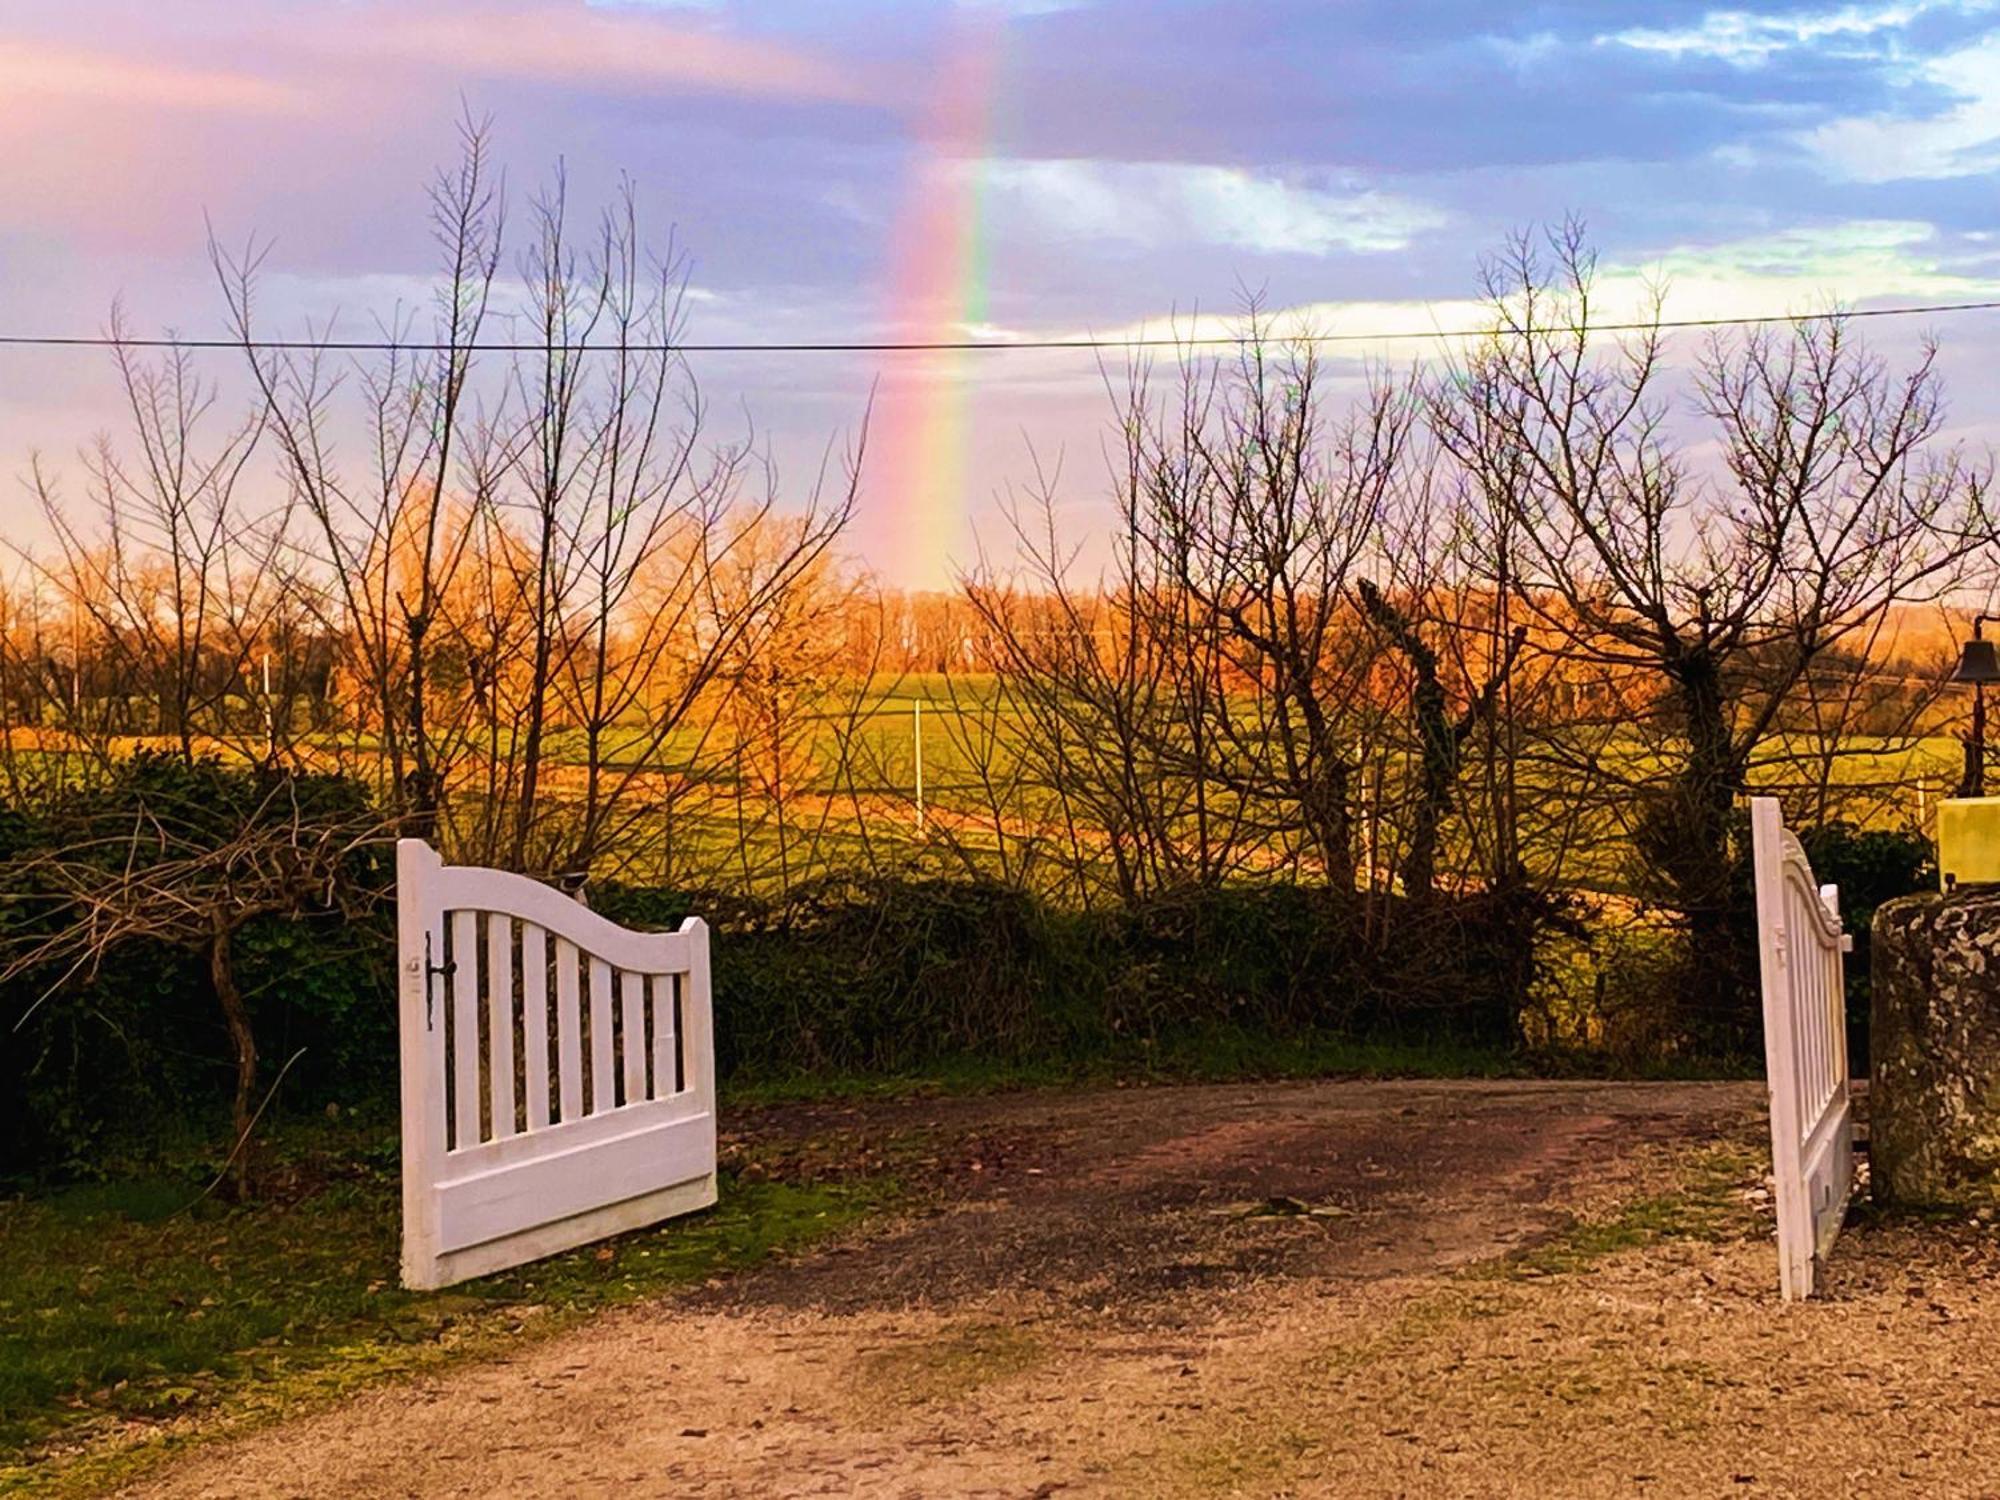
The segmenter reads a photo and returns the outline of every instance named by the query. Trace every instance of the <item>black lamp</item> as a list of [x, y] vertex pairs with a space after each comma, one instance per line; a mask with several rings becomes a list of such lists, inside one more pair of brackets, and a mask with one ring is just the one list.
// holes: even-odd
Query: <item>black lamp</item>
[[1962, 796], [1984, 795], [1985, 730], [1984, 685], [2000, 680], [2000, 653], [1993, 642], [1983, 638], [1982, 627], [1987, 620], [2000, 618], [1982, 614], [1975, 616], [1973, 636], [1963, 644], [1960, 661], [1950, 680], [1957, 683], [1970, 683], [1975, 687], [1971, 734], [1966, 745], [1966, 760], [1961, 787]]

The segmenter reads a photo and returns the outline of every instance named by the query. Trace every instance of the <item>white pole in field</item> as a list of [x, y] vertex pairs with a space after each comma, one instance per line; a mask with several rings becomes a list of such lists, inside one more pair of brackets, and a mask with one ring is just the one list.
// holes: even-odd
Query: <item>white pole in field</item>
[[271, 697], [270, 652], [266, 649], [262, 656], [262, 693], [267, 732], [267, 744], [275, 751], [276, 738], [274, 708]]
[[921, 713], [922, 702], [920, 698], [913, 701], [913, 742], [915, 765], [916, 830], [919, 837], [923, 835], [925, 827], [923, 768], [922, 719]]

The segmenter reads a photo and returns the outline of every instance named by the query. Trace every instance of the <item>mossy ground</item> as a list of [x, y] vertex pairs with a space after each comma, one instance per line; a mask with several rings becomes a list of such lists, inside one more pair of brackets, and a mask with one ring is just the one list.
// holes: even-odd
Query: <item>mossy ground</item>
[[337, 1153], [282, 1157], [269, 1167], [280, 1188], [246, 1207], [200, 1196], [200, 1184], [174, 1175], [80, 1185], [37, 1199], [0, 1201], [0, 1492], [63, 1479], [66, 1488], [116, 1471], [136, 1441], [178, 1434], [200, 1415], [255, 1417], [535, 1332], [566, 1326], [581, 1315], [737, 1270], [834, 1234], [897, 1197], [898, 1184], [886, 1173], [815, 1182], [725, 1177], [719, 1205], [710, 1211], [436, 1293], [409, 1293], [397, 1281], [398, 1190], [391, 1142], [361, 1138]]
[[1757, 1191], [1767, 1169], [1767, 1158], [1749, 1139], [1723, 1139], [1663, 1159], [1658, 1169], [1670, 1184], [1666, 1191], [1617, 1202], [1599, 1211], [1582, 1213], [1565, 1233], [1548, 1242], [1473, 1268], [1467, 1275], [1480, 1278], [1514, 1279], [1575, 1272], [1606, 1256], [1672, 1239], [1691, 1239], [1719, 1242], [1741, 1239], [1764, 1232], [1763, 1215], [1747, 1194]]

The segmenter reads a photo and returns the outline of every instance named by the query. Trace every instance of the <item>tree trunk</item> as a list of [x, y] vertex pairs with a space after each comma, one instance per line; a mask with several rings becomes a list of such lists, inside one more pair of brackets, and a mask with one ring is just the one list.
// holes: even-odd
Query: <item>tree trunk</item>
[[1655, 866], [1664, 898], [1681, 915], [1689, 945], [1682, 1008], [1687, 1016], [1725, 1046], [1739, 1046], [1754, 1040], [1754, 1021], [1748, 1001], [1743, 922], [1729, 858], [1729, 823], [1742, 776], [1728, 723], [1722, 682], [1713, 657], [1697, 650], [1672, 669], [1680, 696], [1687, 746], [1686, 759], [1672, 778], [1661, 813], [1640, 841], [1640, 854]]
[[1302, 808], [1306, 822], [1321, 852], [1327, 887], [1342, 902], [1356, 900], [1358, 871], [1354, 847], [1354, 825], [1350, 803], [1352, 770], [1330, 745], [1318, 750], [1318, 766], [1306, 785]]
[[[1409, 662], [1414, 679], [1411, 702], [1419, 749], [1417, 796], [1412, 816], [1409, 843], [1401, 869], [1404, 892], [1413, 902], [1422, 903], [1434, 893], [1438, 850], [1445, 818], [1453, 809], [1464, 740], [1475, 724], [1490, 714], [1493, 701], [1525, 639], [1525, 629], [1512, 632], [1504, 656], [1497, 655], [1487, 684], [1456, 722], [1449, 716], [1447, 695], [1439, 676], [1437, 651], [1421, 635], [1415, 623], [1372, 583], [1364, 578], [1356, 586], [1367, 615], [1386, 633]], [[1512, 861], [1503, 859], [1496, 864], [1501, 882], [1511, 878]]]
[[248, 1198], [251, 1179], [250, 1156], [251, 1101], [254, 1091], [257, 1066], [257, 1049], [248, 1011], [234, 977], [231, 930], [219, 922], [208, 948], [209, 974], [235, 1054], [236, 1076], [232, 1105], [232, 1159], [231, 1178], [235, 1196], [240, 1200]]
[[430, 619], [424, 611], [406, 617], [410, 655], [410, 676], [407, 703], [407, 727], [414, 762], [404, 786], [405, 804], [402, 821], [406, 835], [435, 843], [440, 799], [438, 781], [432, 764], [426, 718], [426, 666], [425, 639]]
[[550, 555], [555, 529], [553, 505], [545, 498], [537, 558], [534, 628], [535, 633], [530, 685], [525, 701], [528, 718], [522, 745], [522, 779], [510, 852], [510, 868], [520, 872], [528, 869], [529, 844], [537, 812], [539, 780], [553, 653], [553, 629], [549, 618], [551, 605]]

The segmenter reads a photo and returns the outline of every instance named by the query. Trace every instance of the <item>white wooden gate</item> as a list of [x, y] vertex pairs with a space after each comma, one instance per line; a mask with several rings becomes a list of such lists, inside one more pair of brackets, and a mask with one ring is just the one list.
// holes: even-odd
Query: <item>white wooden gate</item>
[[715, 1202], [716, 1148], [708, 934], [699, 917], [672, 933], [639, 933], [619, 927], [548, 886], [522, 876], [485, 868], [449, 866], [422, 840], [401, 840], [397, 852], [404, 1237], [401, 1279], [412, 1288], [434, 1288], [498, 1270]]
[[1800, 841], [1784, 826], [1778, 801], [1762, 797], [1751, 800], [1751, 825], [1782, 1295], [1788, 1301], [1811, 1295], [1818, 1272], [1841, 1227], [1852, 1181], [1851, 1116], [1846, 1038], [1843, 956], [1852, 946], [1841, 927], [1836, 886], [1817, 885]]

